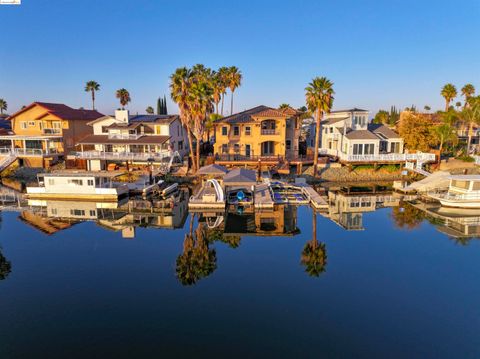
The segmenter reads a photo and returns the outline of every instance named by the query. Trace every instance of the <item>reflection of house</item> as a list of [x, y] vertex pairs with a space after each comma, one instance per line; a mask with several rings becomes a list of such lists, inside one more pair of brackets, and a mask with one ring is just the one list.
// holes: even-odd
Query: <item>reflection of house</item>
[[328, 193], [329, 201], [329, 205], [327, 217], [347, 230], [363, 230], [363, 213], [368, 212], [372, 212], [380, 208], [398, 206], [401, 198], [402, 197], [392, 192], [378, 193], [349, 194], [342, 191], [332, 191]]
[[289, 236], [298, 234], [299, 230], [297, 226], [297, 207], [291, 206], [277, 205], [273, 211], [257, 211], [253, 213], [243, 214], [231, 213], [227, 213], [224, 232], [227, 235], [246, 235], [251, 234], [257, 236]]
[[130, 116], [127, 110], [117, 110], [114, 117], [108, 116], [100, 117], [89, 123], [94, 133], [78, 141], [81, 151], [76, 153], [77, 158], [89, 160], [88, 168], [94, 170], [105, 169], [108, 161], [130, 161], [138, 163], [145, 163], [150, 160], [154, 162], [170, 157], [173, 152], [178, 151], [181, 156], [188, 152], [188, 143], [185, 132], [178, 115], [140, 115]]
[[65, 153], [73, 150], [76, 142], [90, 133], [90, 129], [87, 125], [88, 122], [103, 115], [95, 110], [74, 109], [63, 104], [59, 104], [35, 102], [30, 105], [22, 109], [9, 117], [11, 124], [13, 135], [6, 135], [0, 136], [0, 140], [9, 141], [9, 146], [5, 147], [0, 150], [0, 155], [13, 155], [21, 159], [25, 165], [33, 167], [42, 167], [47, 166]]
[[215, 122], [215, 141], [214, 150], [216, 157], [216, 162], [231, 164], [235, 162], [255, 162], [261, 159], [263, 163], [271, 162], [275, 164], [281, 160], [298, 158], [299, 152], [300, 121], [297, 112], [290, 108], [281, 110], [263, 106], [257, 107], [223, 118]]
[[31, 211], [22, 211], [19, 217], [23, 222], [44, 233], [50, 235], [60, 231], [71, 227], [73, 223], [70, 221], [65, 221], [53, 218], [46, 217], [40, 213], [38, 213]]

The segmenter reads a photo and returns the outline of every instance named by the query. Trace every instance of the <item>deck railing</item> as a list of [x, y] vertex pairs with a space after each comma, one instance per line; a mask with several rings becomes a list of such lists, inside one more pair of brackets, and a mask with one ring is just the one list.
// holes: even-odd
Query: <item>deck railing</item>
[[140, 134], [121, 134], [109, 133], [108, 136], [109, 139], [113, 139], [128, 140], [136, 140], [144, 135]]
[[60, 152], [56, 149], [55, 148], [44, 150], [40, 149], [26, 148], [17, 148], [13, 149], [9, 147], [3, 147], [1, 148], [0, 149], [0, 155], [5, 155], [24, 156], [28, 157], [29, 156], [35, 157], [54, 154], [59, 154]]
[[170, 151], [159, 152], [145, 153], [123, 152], [114, 152], [92, 151], [85, 151], [81, 152], [75, 152], [74, 154], [77, 158], [84, 159], [90, 159], [113, 160], [121, 160], [123, 161], [128, 160], [147, 161], [152, 160], [155, 162], [163, 161], [170, 158], [172, 154]]
[[435, 161], [435, 154], [418, 152], [419, 153], [399, 153], [377, 154], [357, 154], [359, 155], [345, 154], [337, 150], [323, 149], [319, 149], [319, 154], [326, 155], [334, 156], [339, 158], [340, 160], [348, 162], [392, 162], [414, 161], [425, 162], [431, 162]]
[[253, 161], [275, 162], [279, 162], [283, 161], [284, 157], [279, 155], [263, 156], [254, 155], [246, 156], [248, 155], [234, 154], [216, 154], [215, 156], [215, 160], [220, 161], [248, 161], [255, 162]]

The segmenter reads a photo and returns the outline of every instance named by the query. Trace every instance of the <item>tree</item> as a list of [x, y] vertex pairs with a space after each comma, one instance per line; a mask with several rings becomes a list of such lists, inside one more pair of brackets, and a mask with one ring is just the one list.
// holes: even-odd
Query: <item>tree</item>
[[426, 106], [425, 104], [424, 109], [427, 113], [431, 110], [431, 107], [427, 105]]
[[100, 84], [96, 83], [98, 82], [92, 80], [87, 82], [86, 81], [85, 92], [89, 92], [91, 93], [92, 103], [92, 109], [95, 110], [95, 92], [100, 90]]
[[312, 240], [308, 241], [305, 245], [302, 252], [301, 259], [301, 264], [305, 266], [305, 271], [311, 276], [318, 277], [321, 273], [325, 272], [326, 268], [327, 260], [326, 247], [324, 243], [318, 243], [317, 238], [317, 232], [316, 230], [317, 220], [315, 211], [312, 211], [313, 215], [313, 219]]
[[213, 97], [213, 101], [215, 105], [215, 113], [219, 115], [219, 104], [222, 98], [223, 92], [224, 94], [225, 89], [223, 81], [222, 76], [219, 72], [214, 71], [212, 75], [212, 81]]
[[464, 97], [464, 107], [467, 107], [469, 103], [469, 99], [475, 94], [475, 87], [471, 84], [467, 84], [462, 87], [461, 92]]
[[119, 99], [122, 109], [130, 102], [131, 102], [131, 98], [129, 92], [124, 88], [120, 88], [122, 89], [117, 90], [116, 94], [116, 98]]
[[241, 85], [242, 77], [242, 75], [240, 71], [237, 67], [233, 66], [232, 66], [228, 68], [228, 86], [231, 92], [231, 108], [230, 115], [234, 114], [233, 113], [233, 99], [235, 90]]
[[451, 101], [457, 96], [457, 91], [456, 87], [453, 84], [449, 83], [442, 88], [441, 93], [442, 97], [444, 97], [445, 101], [445, 112], [447, 112], [450, 106]]
[[468, 133], [467, 150], [467, 154], [470, 153], [470, 150], [473, 133], [473, 127], [476, 125], [480, 125], [480, 96], [475, 97], [470, 97], [468, 100], [468, 105], [464, 106], [464, 108], [460, 115], [464, 123], [468, 125]]
[[443, 123], [435, 127], [435, 133], [437, 137], [439, 145], [439, 162], [440, 162], [442, 151], [443, 153], [443, 146], [446, 144], [455, 144], [458, 142], [457, 129], [451, 124], [447, 120]]
[[0, 99], [0, 114], [4, 114], [2, 113], [8, 109], [8, 105], [6, 100], [2, 99]]
[[11, 271], [11, 265], [10, 261], [7, 260], [0, 251], [0, 280], [3, 280], [7, 278]]
[[314, 155], [314, 177], [317, 173], [318, 159], [319, 145], [321, 129], [321, 120], [324, 114], [330, 112], [333, 104], [334, 98], [333, 96], [335, 93], [333, 89], [333, 83], [325, 77], [315, 77], [312, 81], [305, 89], [306, 93], [306, 103], [309, 110], [315, 114], [316, 127]]
[[373, 123], [380, 124], [389, 124], [389, 117], [390, 117], [388, 112], [384, 110], [379, 110], [375, 116], [373, 120]]
[[162, 113], [162, 99], [159, 97], [157, 100], [157, 115], [161, 115]]
[[410, 150], [429, 151], [432, 146], [436, 145], [437, 141], [437, 138], [434, 132], [434, 128], [431, 118], [421, 114], [408, 113], [403, 116], [399, 124], [398, 129], [400, 136], [404, 139], [405, 147]]
[[153, 107], [149, 106], [148, 106], [145, 111], [146, 111], [147, 114], [154, 114], [154, 110]]
[[391, 217], [396, 227], [400, 229], [404, 229], [411, 230], [416, 228], [422, 223], [425, 218], [425, 214], [419, 209], [410, 204], [406, 203], [402, 203], [397, 207], [393, 207], [391, 214]]
[[224, 112], [224, 99], [226, 94], [226, 90], [228, 86], [228, 84], [229, 68], [224, 66], [219, 68], [217, 72], [218, 73], [219, 83], [220, 87], [221, 86], [221, 115], [223, 118]]
[[189, 154], [190, 155], [193, 169], [196, 173], [196, 163], [193, 152], [193, 145], [192, 130], [193, 124], [188, 105], [187, 99], [189, 95], [189, 87], [191, 86], [192, 78], [192, 71], [186, 67], [177, 68], [177, 69], [170, 77], [170, 91], [171, 99], [179, 106], [179, 114], [182, 124], [186, 131], [190, 149]]
[[281, 109], [286, 109], [291, 107], [290, 105], [286, 103], [283, 103], [279, 105], [278, 109], [283, 110]]
[[458, 100], [455, 104], [455, 106], [457, 109], [457, 111], [459, 111], [461, 106], [462, 106], [462, 103], [459, 101]]

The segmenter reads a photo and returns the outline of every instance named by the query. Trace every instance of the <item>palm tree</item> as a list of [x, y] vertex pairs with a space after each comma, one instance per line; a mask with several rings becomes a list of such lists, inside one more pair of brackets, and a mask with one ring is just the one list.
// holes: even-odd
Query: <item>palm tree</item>
[[321, 120], [324, 114], [330, 112], [333, 104], [334, 98], [333, 96], [335, 93], [333, 89], [333, 83], [325, 77], [315, 77], [312, 81], [305, 89], [306, 93], [306, 103], [309, 110], [315, 114], [316, 126], [314, 157], [314, 177], [317, 173], [318, 156], [321, 127]]
[[443, 149], [445, 144], [456, 144], [458, 141], [457, 131], [456, 124], [458, 120], [457, 114], [454, 109], [450, 109], [450, 110], [442, 114], [442, 118], [443, 122], [442, 124], [435, 127], [435, 134], [439, 143], [439, 162], [440, 162]]
[[230, 88], [231, 94], [231, 108], [230, 115], [234, 114], [233, 113], [233, 102], [234, 92], [241, 84], [242, 79], [242, 75], [240, 71], [237, 67], [233, 66], [232, 66], [228, 68], [228, 87]]
[[221, 75], [217, 72], [213, 72], [212, 77], [213, 100], [213, 101], [215, 105], [215, 113], [219, 115], [219, 109], [218, 107], [222, 97], [223, 92], [224, 94], [225, 88], [222, 81]]
[[174, 73], [170, 77], [170, 94], [173, 101], [178, 104], [180, 119], [186, 131], [190, 149], [189, 154], [191, 158], [192, 165], [194, 173], [197, 169], [196, 166], [196, 162], [193, 155], [193, 146], [192, 129], [193, 125], [188, 106], [187, 99], [192, 80], [192, 71], [186, 67], [176, 68]]
[[312, 240], [308, 241], [305, 245], [301, 257], [301, 262], [305, 267], [305, 271], [311, 276], [318, 277], [321, 273], [325, 272], [326, 268], [327, 260], [326, 247], [324, 243], [318, 243], [317, 238], [317, 233], [316, 229], [317, 223], [316, 213], [312, 209], [313, 217]]
[[425, 111], [428, 112], [431, 110], [431, 107], [427, 105], [425, 105], [424, 108]]
[[461, 106], [462, 106], [462, 103], [459, 101], [458, 100], [455, 104], [455, 105], [457, 109], [457, 111], [459, 111]]
[[467, 84], [462, 87], [461, 92], [464, 97], [465, 101], [464, 102], [464, 108], [468, 106], [469, 99], [475, 94], [475, 87], [471, 84]]
[[278, 109], [283, 110], [281, 109], [286, 109], [291, 107], [290, 105], [286, 103], [283, 103], [279, 105]]
[[117, 90], [116, 94], [116, 98], [119, 99], [121, 106], [122, 104], [122, 110], [130, 101], [131, 103], [131, 98], [129, 92], [124, 88], [120, 88], [122, 89]]
[[468, 106], [464, 106], [464, 108], [461, 114], [461, 119], [462, 117], [463, 122], [468, 124], [468, 132], [467, 151], [467, 155], [470, 151], [471, 143], [473, 132], [473, 127], [476, 125], [480, 125], [480, 96], [475, 97], [470, 97], [468, 100]]
[[4, 115], [3, 114], [3, 112], [7, 110], [8, 109], [8, 105], [6, 100], [2, 99], [0, 99], [0, 114]]
[[441, 95], [444, 97], [446, 105], [445, 106], [445, 112], [447, 112], [450, 106], [450, 102], [457, 96], [457, 91], [456, 87], [453, 84], [449, 83], [443, 87], [441, 91]]
[[147, 114], [154, 114], [154, 110], [152, 106], [148, 106], [145, 111], [146, 111]]
[[222, 90], [221, 93], [221, 114], [223, 118], [224, 110], [224, 100], [226, 92], [226, 90], [228, 86], [228, 82], [229, 68], [225, 66], [218, 68], [219, 85], [220, 85]]
[[94, 80], [86, 82], [85, 91], [86, 92], [91, 92], [92, 104], [92, 109], [95, 110], [95, 92], [100, 90], [100, 84], [99, 84], [95, 81]]
[[0, 280], [3, 280], [7, 278], [11, 271], [11, 265], [10, 261], [7, 260], [0, 251]]

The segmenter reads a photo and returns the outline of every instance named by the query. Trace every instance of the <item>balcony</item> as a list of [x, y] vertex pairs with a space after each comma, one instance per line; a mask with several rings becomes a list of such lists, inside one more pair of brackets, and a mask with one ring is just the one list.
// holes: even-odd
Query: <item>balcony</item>
[[46, 135], [58, 135], [62, 134], [62, 130], [58, 128], [44, 128], [42, 131], [43, 134]]
[[341, 160], [347, 162], [400, 162], [407, 161], [430, 162], [435, 162], [435, 154], [418, 152], [419, 153], [398, 153], [376, 154], [346, 154], [340, 151], [327, 149], [319, 149], [319, 155], [326, 155], [338, 157]]
[[134, 160], [144, 162], [151, 160], [155, 162], [162, 162], [171, 157], [172, 155], [171, 151], [165, 150], [166, 151], [148, 153], [150, 152], [143, 153], [141, 152], [114, 152], [92, 151], [77, 152], [73, 154], [78, 158], [82, 159], [99, 160], [121, 160], [119, 161]]
[[4, 147], [0, 148], [0, 154], [1, 156], [5, 156], [12, 155], [20, 157], [39, 157], [57, 154], [60, 154], [57, 149], [53, 148], [44, 150], [42, 149], [26, 148], [18, 148], [12, 149], [8, 147]]
[[278, 135], [281, 133], [275, 129], [261, 129], [261, 135]]
[[109, 139], [124, 140], [136, 140], [143, 136], [142, 134], [113, 134], [109, 133], [108, 136]]

